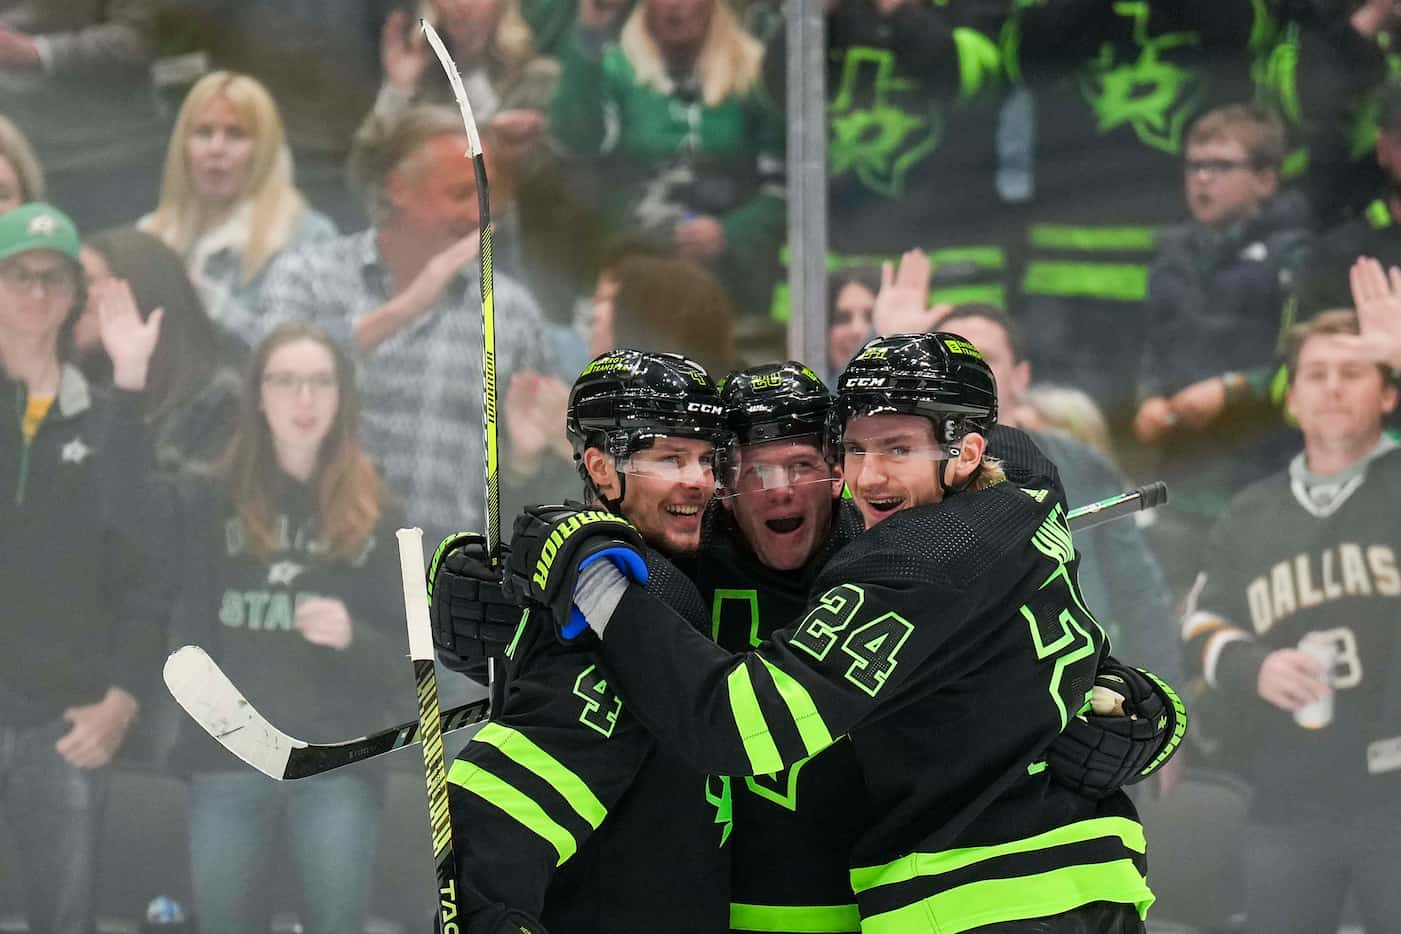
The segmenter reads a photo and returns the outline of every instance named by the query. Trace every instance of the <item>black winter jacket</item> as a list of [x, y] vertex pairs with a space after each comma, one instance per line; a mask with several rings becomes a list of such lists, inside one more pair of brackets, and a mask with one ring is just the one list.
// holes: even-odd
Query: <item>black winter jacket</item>
[[34, 438], [26, 444], [20, 427], [28, 400], [25, 386], [0, 377], [0, 478], [0, 694], [0, 725], [31, 726], [58, 718], [66, 707], [97, 702], [114, 685], [141, 699], [160, 686], [161, 634], [169, 593], [151, 565], [147, 521], [153, 461], [141, 414], [140, 395], [118, 391], [100, 395], [73, 366], [63, 369], [58, 395]]

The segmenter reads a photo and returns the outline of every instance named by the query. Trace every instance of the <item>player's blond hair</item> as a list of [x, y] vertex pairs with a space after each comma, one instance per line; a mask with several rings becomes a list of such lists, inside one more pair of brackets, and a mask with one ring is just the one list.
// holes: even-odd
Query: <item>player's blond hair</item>
[[984, 490], [1007, 480], [1005, 469], [1001, 460], [996, 457], [984, 455], [981, 461], [980, 466], [968, 488], [970, 492]]
[[141, 226], [187, 257], [197, 240], [206, 232], [208, 217], [195, 191], [186, 148], [196, 120], [212, 101], [221, 97], [232, 105], [254, 142], [253, 158], [241, 200], [253, 203], [248, 243], [242, 254], [240, 281], [246, 285], [291, 240], [296, 223], [307, 204], [293, 184], [293, 172], [282, 119], [272, 96], [260, 82], [250, 76], [227, 71], [216, 71], [200, 79], [190, 90], [180, 110], [167, 149], [160, 195], [156, 210]]

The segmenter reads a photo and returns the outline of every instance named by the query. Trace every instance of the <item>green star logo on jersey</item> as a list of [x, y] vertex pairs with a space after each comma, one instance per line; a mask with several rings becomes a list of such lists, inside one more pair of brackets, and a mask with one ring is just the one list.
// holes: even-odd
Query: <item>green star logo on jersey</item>
[[730, 778], [726, 776], [707, 776], [705, 788], [706, 802], [716, 809], [714, 822], [722, 827], [719, 847], [723, 847], [731, 834], [733, 826], [733, 803]]
[[1177, 32], [1153, 36], [1149, 35], [1150, 4], [1142, 0], [1114, 3], [1115, 13], [1133, 21], [1132, 33], [1139, 55], [1132, 61], [1120, 60], [1112, 43], [1106, 43], [1080, 82], [1082, 93], [1095, 111], [1098, 131], [1105, 134], [1127, 123], [1144, 144], [1172, 154], [1180, 152], [1184, 127], [1197, 110], [1203, 90], [1198, 77], [1188, 70], [1163, 59], [1163, 55], [1179, 48], [1200, 45], [1200, 38], [1195, 32]]
[[[907, 174], [937, 149], [942, 139], [944, 121], [940, 107], [921, 94], [918, 84], [895, 75], [895, 56], [890, 50], [856, 46], [846, 50], [838, 92], [829, 106], [831, 137], [829, 145], [830, 173], [834, 178], [853, 171], [868, 189], [894, 199], [903, 192]], [[895, 102], [908, 92], [913, 105], [918, 97], [917, 109], [906, 111]]]
[[797, 784], [799, 773], [812, 757], [808, 757], [795, 762], [790, 768], [776, 773], [765, 775], [745, 776], [745, 783], [750, 792], [757, 796], [791, 812], [796, 812], [798, 808]]

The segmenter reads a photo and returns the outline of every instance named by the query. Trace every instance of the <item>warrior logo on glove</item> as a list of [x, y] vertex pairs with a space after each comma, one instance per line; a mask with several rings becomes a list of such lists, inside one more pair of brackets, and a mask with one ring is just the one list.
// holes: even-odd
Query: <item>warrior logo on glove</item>
[[628, 521], [619, 516], [575, 502], [528, 507], [516, 518], [505, 583], [507, 594], [518, 602], [536, 604], [548, 608], [561, 640], [567, 642], [587, 631], [587, 624], [573, 607], [574, 590], [580, 569], [596, 556], [628, 567], [628, 577], [645, 582], [647, 572], [641, 554], [644, 546], [640, 534]]
[[631, 525], [616, 515], [598, 509], [588, 509], [569, 516], [554, 527], [541, 545], [532, 580], [535, 585], [541, 592], [545, 591], [554, 559], [564, 545], [567, 539], [586, 525], [602, 522], [625, 525], [630, 529]]

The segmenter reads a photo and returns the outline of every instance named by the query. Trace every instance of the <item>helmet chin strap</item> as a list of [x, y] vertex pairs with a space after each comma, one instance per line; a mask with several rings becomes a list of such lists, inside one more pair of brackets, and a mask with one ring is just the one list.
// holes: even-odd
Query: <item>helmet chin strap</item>
[[954, 455], [952, 458], [939, 462], [939, 468], [936, 473], [936, 482], [941, 492], [941, 499], [947, 499], [956, 494], [964, 492], [976, 481], [982, 469], [981, 462], [962, 483], [955, 487], [944, 480], [945, 468], [957, 462], [958, 455], [962, 452], [960, 447], [950, 447], [950, 453]]
[[626, 474], [619, 470], [615, 470], [619, 483], [619, 495], [615, 498], [610, 498], [605, 495], [580, 458], [578, 465], [584, 481], [586, 493], [590, 495], [610, 513], [623, 517], [621, 504], [626, 494]]
[[609, 512], [624, 518], [621, 505], [626, 493], [626, 474], [620, 471], [616, 471], [619, 483], [619, 495], [614, 500], [603, 495], [601, 491], [595, 485], [595, 490], [600, 501]]

